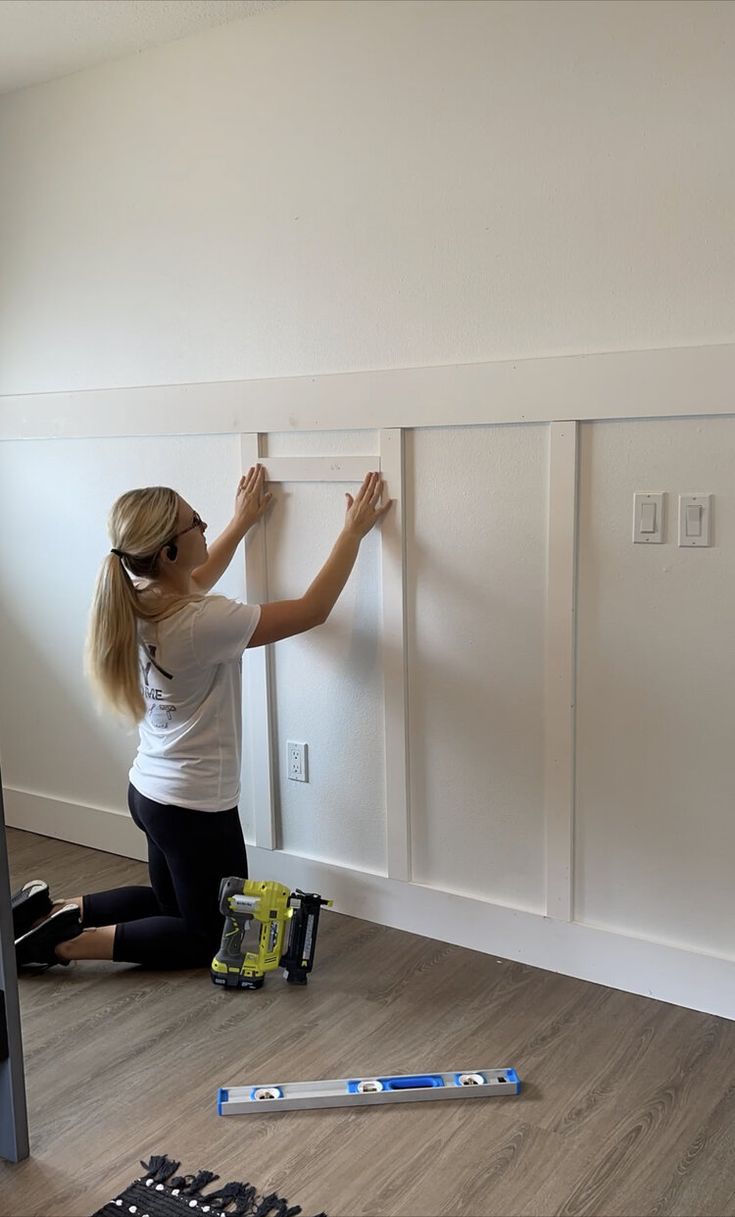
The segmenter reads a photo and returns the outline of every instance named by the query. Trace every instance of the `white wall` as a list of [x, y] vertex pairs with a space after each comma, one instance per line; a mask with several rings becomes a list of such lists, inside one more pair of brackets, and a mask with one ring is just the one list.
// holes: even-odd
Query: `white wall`
[[[10, 822], [115, 849], [139, 849], [121, 814], [132, 740], [94, 714], [81, 679], [81, 646], [94, 570], [106, 546], [103, 520], [114, 496], [129, 485], [168, 480], [222, 525], [240, 465], [239, 430], [261, 430], [264, 455], [377, 453], [379, 428], [410, 422], [404, 487], [408, 800], [413, 881], [387, 876], [391, 818], [402, 805], [387, 793], [381, 542], [372, 536], [330, 626], [276, 648], [272, 663], [276, 761], [290, 737], [310, 742], [312, 782], [302, 788], [276, 774], [278, 853], [254, 849], [254, 864], [304, 886], [327, 886], [343, 910], [735, 1017], [734, 954], [728, 938], [732, 691], [728, 605], [733, 593], [732, 418], [727, 360], [734, 329], [731, 130], [735, 8], [721, 3], [363, 3], [299, 0], [272, 12], [0, 100], [0, 391], [15, 397], [0, 412], [0, 577], [2, 584], [0, 739]], [[623, 413], [664, 415], [676, 395], [676, 413], [705, 411], [713, 398], [726, 417], [584, 424], [580, 444], [578, 697], [572, 924], [548, 918], [549, 681], [549, 429], [545, 421]], [[266, 534], [270, 596], [294, 595], [308, 582], [338, 528], [344, 486], [282, 485]], [[716, 547], [706, 553], [630, 545], [632, 492], [659, 489], [716, 493]], [[505, 359], [519, 363], [411, 374], [395, 369]], [[251, 841], [257, 814], [246, 782], [242, 812]], [[115, 388], [96, 421], [90, 388]], [[242, 403], [261, 400], [259, 423], [244, 427]], [[646, 358], [586, 353], [663, 348]], [[222, 589], [238, 595], [243, 571], [235, 565]], [[526, 365], [523, 358], [572, 353], [578, 358]], [[704, 348], [683, 364], [668, 347]], [[329, 379], [354, 368], [367, 376]], [[610, 406], [611, 382], [625, 387]]]
[[[382, 674], [380, 660], [380, 579], [378, 535], [372, 533], [363, 545], [358, 566], [325, 629], [291, 639], [275, 647], [272, 654], [279, 809], [279, 844], [289, 852], [385, 874], [385, 823]], [[275, 505], [267, 526], [268, 596], [274, 600], [301, 596], [329, 552], [344, 520], [344, 484], [284, 484], [274, 487]], [[357, 431], [348, 433], [270, 434], [264, 456], [366, 454], [365, 472], [375, 465], [376, 434]], [[307, 742], [309, 751], [309, 783], [296, 783], [286, 777], [285, 748], [287, 740]]]
[[1, 99], [0, 156], [3, 165], [0, 390], [7, 393], [232, 379], [471, 362], [510, 357], [723, 342], [733, 340], [733, 167], [730, 153], [735, 10], [729, 2], [535, 2], [298, 0], [273, 11]]
[[[223, 528], [232, 510], [233, 490], [239, 476], [239, 444], [231, 437], [151, 437], [113, 440], [73, 440], [56, 443], [26, 442], [0, 444], [0, 500], [6, 518], [0, 532], [0, 569], [2, 573], [0, 660], [2, 675], [0, 703], [0, 739], [5, 784], [83, 805], [112, 809], [125, 807], [126, 775], [135, 745], [135, 733], [98, 711], [83, 673], [83, 647], [90, 604], [98, 567], [110, 544], [106, 531], [107, 513], [115, 498], [133, 485], [172, 484], [188, 499], [206, 506], [206, 518], [214, 533]], [[236, 596], [242, 591], [242, 572], [235, 563], [216, 590]], [[245, 804], [246, 823], [251, 823], [251, 811]]]
[[525, 426], [417, 431], [410, 439], [407, 463], [409, 675], [409, 706], [413, 876], [418, 882], [540, 912], [545, 909], [543, 741], [544, 675], [543, 655], [546, 572], [547, 427]]
[[[729, 957], [735, 956], [731, 928], [732, 866], [735, 855], [734, 791], [735, 653], [732, 642], [735, 542], [735, 417], [604, 423], [583, 426], [581, 461], [577, 746], [577, 916], [587, 923]], [[715, 494], [714, 545], [708, 549], [678, 548], [678, 495], [701, 492]], [[666, 492], [668, 513], [664, 545], [631, 544], [632, 501], [634, 492]]]

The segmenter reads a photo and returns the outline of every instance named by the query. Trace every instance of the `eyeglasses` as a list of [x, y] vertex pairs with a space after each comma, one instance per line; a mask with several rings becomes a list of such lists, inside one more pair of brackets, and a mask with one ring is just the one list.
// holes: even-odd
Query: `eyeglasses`
[[195, 529], [199, 528], [203, 532], [206, 526], [204, 522], [195, 510], [193, 513], [193, 522], [188, 528], [176, 533], [172, 539], [173, 540]]
[[178, 538], [195, 529], [200, 529], [203, 535], [206, 528], [206, 524], [196, 511], [193, 511], [193, 523], [187, 528], [175, 534], [157, 551], [156, 556], [167, 546], [173, 545]]

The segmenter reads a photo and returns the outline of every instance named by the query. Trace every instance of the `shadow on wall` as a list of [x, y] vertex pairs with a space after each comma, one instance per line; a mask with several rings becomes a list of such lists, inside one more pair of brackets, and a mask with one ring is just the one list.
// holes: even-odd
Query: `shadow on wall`
[[[495, 656], [492, 670], [485, 666], [481, 654], [475, 664], [471, 653], [460, 671], [442, 651], [419, 652], [414, 633], [409, 642], [411, 692], [410, 697], [411, 736], [416, 756], [427, 758], [437, 742], [429, 738], [425, 729], [427, 716], [431, 712], [433, 730], [438, 720], [442, 728], [439, 743], [443, 753], [452, 755], [452, 767], [477, 776], [484, 771], [485, 763], [492, 758], [506, 778], [526, 774], [536, 765], [540, 775], [543, 762], [543, 703], [540, 699], [530, 712], [529, 704], [536, 695], [536, 688], [515, 670], [512, 653]], [[493, 628], [502, 634], [504, 621], [517, 633], [528, 622], [530, 638], [537, 625], [531, 612], [525, 613], [515, 604], [495, 604]], [[419, 669], [430, 672], [429, 687], [436, 695], [430, 703], [415, 690]]]
[[[408, 621], [409, 708], [412, 813], [415, 873], [419, 880], [444, 881], [453, 889], [541, 911], [543, 898], [544, 696], [544, 622], [543, 589], [539, 601], [502, 594], [512, 584], [480, 570], [469, 573], [448, 556], [447, 570], [438, 571], [412, 541], [407, 611]], [[433, 621], [424, 611], [433, 593], [440, 607]]]
[[360, 682], [362, 686], [374, 683], [378, 679], [382, 679], [382, 624], [379, 617], [380, 602], [376, 594], [376, 563], [372, 554], [369, 561], [361, 561], [361, 553], [351, 577], [355, 598], [350, 617], [339, 609], [339, 605], [325, 627], [318, 628], [308, 635], [309, 641], [314, 647], [316, 653], [334, 662], [336, 653], [342, 666], [345, 689], [349, 690], [351, 682]]
[[[281, 832], [280, 839], [287, 850], [323, 861], [385, 874], [385, 794], [383, 664], [380, 589], [380, 538], [377, 529], [365, 538], [348, 584], [325, 625], [277, 644], [273, 649], [275, 728], [279, 744], [275, 756]], [[276, 570], [271, 584], [278, 597], [302, 594], [314, 571], [300, 583], [307, 564], [297, 553], [298, 575], [287, 561], [291, 554], [287, 546], [274, 563]], [[309, 787], [293, 787], [283, 769], [285, 739], [307, 739], [310, 752]]]
[[[136, 733], [123, 722], [98, 711], [91, 688], [83, 670], [83, 653], [78, 656], [78, 678], [65, 681], [59, 671], [59, 658], [49, 640], [31, 636], [16, 612], [9, 612], [7, 602], [0, 602], [0, 626], [2, 669], [5, 674], [0, 701], [0, 739], [6, 787], [20, 789], [58, 799], [122, 811], [127, 809], [127, 772], [136, 748]], [[114, 732], [119, 732], [120, 748], [113, 743]]]

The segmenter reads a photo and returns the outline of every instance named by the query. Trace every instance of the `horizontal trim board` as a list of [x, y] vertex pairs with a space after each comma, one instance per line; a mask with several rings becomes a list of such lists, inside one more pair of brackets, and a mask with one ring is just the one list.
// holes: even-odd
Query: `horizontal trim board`
[[269, 481], [277, 483], [296, 482], [339, 482], [361, 484], [368, 471], [380, 472], [380, 456], [374, 454], [362, 456], [277, 456], [260, 458], [260, 462], [264, 467]]
[[[337, 912], [585, 980], [735, 1020], [735, 961], [575, 923], [570, 923], [411, 883], [407, 883], [285, 853], [248, 847], [251, 874], [322, 894], [333, 900]], [[74, 804], [10, 788], [5, 791], [8, 826], [144, 860], [143, 838], [127, 815]]]
[[0, 396], [0, 440], [213, 434], [473, 425], [735, 413], [735, 344], [550, 357], [471, 364], [254, 380]]

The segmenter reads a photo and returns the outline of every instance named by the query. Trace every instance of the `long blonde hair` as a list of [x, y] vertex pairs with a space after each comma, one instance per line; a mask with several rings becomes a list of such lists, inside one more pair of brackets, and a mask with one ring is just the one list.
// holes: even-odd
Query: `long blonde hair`
[[168, 487], [150, 487], [126, 492], [114, 504], [109, 516], [108, 529], [113, 548], [103, 561], [98, 576], [90, 614], [86, 648], [86, 667], [89, 676], [105, 700], [117, 710], [137, 722], [145, 715], [145, 704], [140, 685], [138, 643], [138, 621], [159, 621], [199, 595], [167, 596], [154, 583], [137, 588], [130, 574], [153, 581], [158, 574], [161, 550], [175, 538], [179, 513], [179, 495]]

